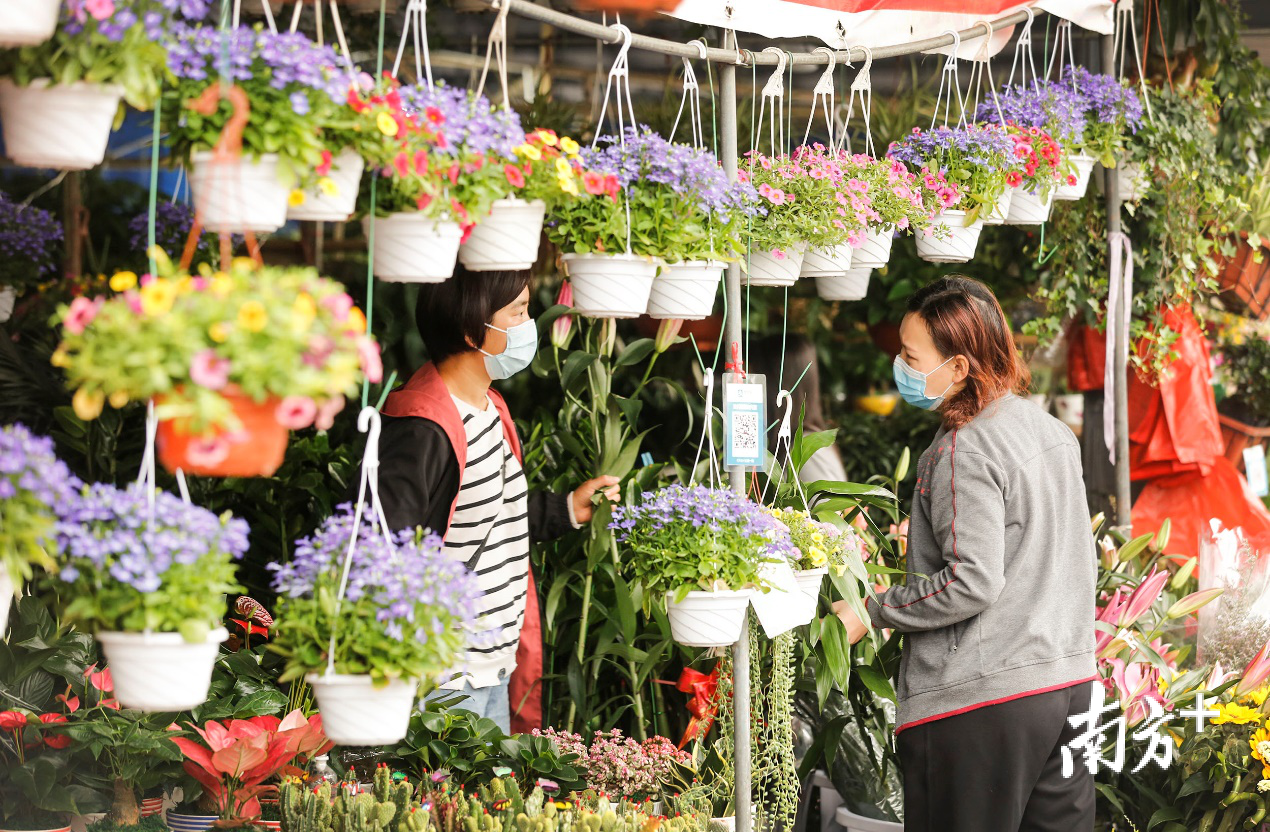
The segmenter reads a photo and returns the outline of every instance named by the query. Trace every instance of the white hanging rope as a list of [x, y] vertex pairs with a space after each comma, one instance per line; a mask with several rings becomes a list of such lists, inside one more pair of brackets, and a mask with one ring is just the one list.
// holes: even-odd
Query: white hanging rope
[[368, 435], [363, 458], [358, 497], [355, 507], [347, 551], [343, 563], [340, 583], [335, 604], [328, 650], [328, 662], [325, 675], [329, 676], [335, 673], [335, 649], [339, 611], [346, 592], [353, 554], [356, 550], [367, 493], [369, 491], [374, 519], [389, 548], [390, 556], [395, 564], [398, 557], [395, 543], [384, 513], [378, 490], [379, 444], [382, 424], [377, 408], [366, 405], [358, 416], [358, 430]]
[[944, 103], [944, 111], [943, 126], [947, 127], [954, 97], [959, 107], [959, 116], [955, 126], [965, 126], [965, 103], [961, 93], [958, 73], [957, 54], [960, 47], [960, 37], [955, 31], [949, 30], [943, 33], [951, 35], [954, 39], [954, 45], [944, 64], [940, 78], [940, 86], [931, 123], [932, 131], [939, 119], [940, 104]]
[[1150, 98], [1145, 82], [1144, 65], [1137, 37], [1133, 0], [1117, 0], [1113, 38], [1113, 63], [1117, 68], [1117, 78], [1122, 81], [1125, 79], [1125, 62], [1128, 52], [1128, 43], [1132, 43], [1141, 97], [1149, 120], [1154, 121]]
[[987, 21], [979, 21], [977, 25], [984, 26], [986, 33], [980, 48], [972, 62], [968, 88], [973, 94], [973, 102], [970, 109], [973, 118], [978, 112], [981, 92], [986, 83], [997, 113], [999, 123], [1004, 129], [1006, 122], [997, 92], [996, 85], [991, 72], [991, 55], [990, 48], [994, 30], [992, 24]]
[[1032, 49], [1032, 27], [1034, 20], [1034, 12], [1029, 8], [1023, 9], [1027, 16], [1027, 21], [1016, 43], [1009, 79], [1006, 86], [1013, 86], [1016, 72], [1019, 71], [1019, 87], [1027, 86], [1030, 71], [1032, 86], [1036, 85], [1039, 79], [1034, 63]]
[[[787, 472], [792, 472], [795, 489], [800, 497], [805, 511], [810, 515], [810, 508], [797, 471], [793, 471], [792, 448], [792, 418], [793, 400], [789, 391], [781, 389], [778, 394], [776, 402], [778, 408], [784, 405], [784, 410], [775, 445], [772, 452], [772, 466], [760, 497], [760, 504], [765, 504], [767, 491], [773, 481], [783, 481]], [[779, 479], [775, 476], [779, 465]], [[782, 447], [784, 452], [782, 458]]]
[[[670, 142], [674, 142], [678, 127], [686, 106], [688, 110], [692, 146], [698, 149], [704, 148], [704, 130], [701, 109], [699, 85], [689, 57], [682, 58], [684, 70], [681, 102], [669, 137]], [[688, 42], [699, 50], [701, 59], [705, 61], [707, 49], [706, 44], [699, 39]]]
[[709, 480], [708, 486], [712, 488], [720, 487], [723, 481], [715, 451], [712, 426], [714, 418], [713, 398], [714, 380], [714, 367], [706, 367], [704, 373], [705, 399], [706, 403], [702, 431], [692, 469], [690, 473], [689, 488], [695, 483], [696, 471], [700, 461], [703, 447], [707, 449], [708, 457], [708, 463], [707, 476]]
[[[269, 0], [261, 0], [261, 7], [269, 29], [271, 33], [277, 34], [278, 32], [270, 5]], [[232, 27], [237, 29], [240, 24], [242, 0], [235, 0], [232, 12]]]
[[[1106, 344], [1104, 382], [1105, 400], [1113, 403], [1116, 399], [1116, 372], [1118, 344], [1129, 344], [1131, 308], [1125, 310], [1123, 323], [1118, 322], [1121, 306], [1131, 306], [1134, 268], [1133, 250], [1129, 237], [1121, 232], [1112, 232], [1108, 234], [1110, 264], [1109, 291], [1106, 312]], [[1116, 464], [1115, 407], [1104, 407], [1103, 420], [1104, 440], [1111, 464]]]
[[812, 103], [802, 143], [805, 146], [809, 137], [811, 127], [816, 114], [816, 103], [821, 103], [828, 132], [828, 148], [836, 148], [833, 115], [836, 111], [835, 94], [833, 79], [833, 75], [836, 65], [836, 51], [824, 46], [815, 48], [814, 52], [826, 52], [828, 59], [828, 64], [818, 81], [814, 89]]
[[[788, 59], [787, 53], [775, 47], [768, 47], [761, 51], [765, 53], [771, 52], [777, 56], [778, 66], [766, 83], [762, 91], [760, 110], [756, 123], [757, 127], [754, 142], [754, 151], [760, 151], [764, 119], [764, 112], [768, 114], [768, 130], [773, 156], [778, 156], [785, 152], [786, 146], [783, 88], [785, 71]], [[770, 99], [772, 108], [767, 108]]]
[[1061, 64], [1065, 53], [1068, 64], [1072, 71], [1072, 79], [1073, 90], [1078, 92], [1075, 74], [1075, 65], [1071, 21], [1060, 19], [1056, 28], [1054, 47], [1047, 60], [1045, 77], [1048, 81], [1052, 73], [1057, 69], [1056, 77], [1061, 77]]
[[397, 78], [408, 41], [413, 43], [416, 72], [416, 83], [425, 78], [429, 89], [434, 87], [430, 56], [426, 33], [426, 0], [408, 0], [401, 38], [391, 73], [393, 78]]
[[[627, 121], [632, 129], [636, 127], [629, 81], [629, 56], [632, 40], [632, 34], [628, 27], [618, 22], [611, 27], [622, 35], [622, 45], [607, 78], [603, 102], [590, 148], [595, 149], [601, 135], [611, 92], [615, 101], [615, 110], [618, 129], [617, 134], [619, 145], [624, 147]], [[632, 223], [629, 199], [623, 190], [623, 200], [626, 218], [626, 254], [631, 255]]]
[[507, 21], [511, 3], [496, 1], [493, 6], [499, 11], [488, 38], [487, 50], [479, 82], [475, 88], [479, 92], [483, 92], [492, 56], [496, 64], [502, 95], [502, 105], [505, 110], [510, 110], [510, 100], [506, 51], [507, 47]]
[[854, 115], [857, 98], [864, 118], [865, 132], [865, 153], [872, 158], [877, 158], [871, 127], [871, 106], [872, 102], [871, 83], [871, 66], [873, 61], [872, 50], [867, 47], [860, 47], [866, 54], [864, 66], [852, 81], [848, 106], [840, 136], [839, 149], [845, 148], [850, 153], [850, 122]]
[[[136, 485], [144, 489], [147, 500], [147, 507], [150, 521], [155, 518], [157, 488], [156, 443], [158, 422], [154, 401], [150, 400], [147, 404], [145, 446]], [[183, 470], [177, 468], [176, 473], [177, 483], [183, 502], [188, 505], [192, 504]]]
[[[333, 29], [340, 51], [346, 65], [346, 71], [352, 81], [356, 80], [356, 69], [347, 42], [336, 0], [329, 0]], [[315, 12], [316, 41], [319, 46], [324, 45], [324, 18], [322, 6], [322, 0], [315, 0], [313, 4]], [[307, 3], [302, 0], [296, 1], [289, 26], [289, 32], [294, 33], [298, 30], [303, 10]]]

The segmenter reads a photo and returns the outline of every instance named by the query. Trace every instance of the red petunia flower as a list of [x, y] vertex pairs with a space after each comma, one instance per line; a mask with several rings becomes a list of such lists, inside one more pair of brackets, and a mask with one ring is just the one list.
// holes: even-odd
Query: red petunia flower
[[347, 99], [348, 106], [356, 113], [361, 113], [367, 110], [369, 107], [358, 95], [355, 89], [350, 88], [348, 92]]
[[605, 193], [605, 184], [604, 175], [594, 171], [588, 171], [583, 174], [583, 182], [584, 188], [588, 194], [595, 196]]
[[509, 163], [504, 165], [504, 174], [509, 184], [513, 187], [518, 189], [525, 187], [525, 179], [520, 169], [516, 166]]
[[318, 176], [328, 176], [332, 168], [333, 160], [333, 154], [328, 150], [322, 150], [321, 161], [316, 168], [316, 172]]

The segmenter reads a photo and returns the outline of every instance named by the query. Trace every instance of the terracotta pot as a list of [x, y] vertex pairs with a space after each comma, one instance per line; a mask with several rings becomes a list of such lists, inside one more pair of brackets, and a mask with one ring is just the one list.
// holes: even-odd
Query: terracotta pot
[[159, 423], [156, 438], [159, 460], [167, 470], [174, 472], [179, 468], [188, 473], [210, 476], [231, 477], [271, 476], [282, 464], [289, 436], [288, 429], [277, 421], [275, 414], [280, 401], [273, 397], [259, 404], [241, 394], [229, 393], [225, 396], [231, 403], [234, 412], [242, 424], [242, 431], [234, 433], [218, 430], [196, 435], [189, 431], [187, 419], [164, 420]]
[[1270, 440], [1270, 427], [1255, 427], [1244, 423], [1224, 414], [1219, 414], [1218, 417], [1221, 425], [1222, 437], [1225, 446], [1224, 455], [1240, 472], [1244, 472], [1243, 453], [1246, 448], [1259, 444], [1266, 445]]
[[1222, 270], [1218, 278], [1223, 297], [1240, 307], [1245, 308], [1250, 316], [1262, 320], [1270, 319], [1270, 247], [1264, 241], [1260, 249], [1262, 263], [1255, 262], [1256, 251], [1245, 240], [1241, 241], [1234, 258], [1218, 263]]

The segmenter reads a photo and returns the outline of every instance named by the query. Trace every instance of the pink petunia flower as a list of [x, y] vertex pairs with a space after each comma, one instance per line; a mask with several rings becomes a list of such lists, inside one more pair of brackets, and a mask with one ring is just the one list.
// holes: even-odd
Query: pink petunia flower
[[192, 465], [203, 467], [214, 466], [219, 464], [225, 460], [229, 454], [230, 446], [228, 439], [222, 436], [214, 436], [195, 439], [187, 447], [187, 456]]
[[82, 296], [73, 299], [68, 311], [64, 323], [65, 330], [74, 335], [79, 335], [95, 318], [99, 310], [101, 301], [94, 301]]
[[323, 402], [318, 407], [314, 421], [314, 425], [317, 429], [325, 431], [332, 427], [335, 416], [342, 411], [346, 403], [344, 397], [336, 396]]
[[115, 5], [113, 0], [86, 0], [84, 7], [87, 11], [95, 20], [100, 21], [110, 18], [115, 13]]
[[338, 322], [344, 322], [347, 318], [353, 306], [353, 299], [346, 293], [339, 293], [339, 294], [328, 296], [322, 299], [320, 304], [332, 312]]
[[786, 260], [788, 256], [786, 252], [782, 249], [774, 249], [770, 252], [772, 256], [775, 260], [780, 261]]
[[194, 383], [211, 390], [220, 390], [227, 385], [231, 365], [229, 360], [217, 356], [214, 350], [209, 348], [196, 353], [192, 360], [190, 368], [190, 378]]
[[378, 345], [370, 337], [363, 336], [358, 339], [357, 344], [360, 365], [363, 372], [371, 383], [378, 383], [382, 380], [383, 372], [382, 361]]
[[297, 430], [307, 427], [313, 423], [317, 413], [317, 406], [311, 398], [303, 396], [286, 396], [275, 410], [275, 417], [279, 424], [291, 430]]

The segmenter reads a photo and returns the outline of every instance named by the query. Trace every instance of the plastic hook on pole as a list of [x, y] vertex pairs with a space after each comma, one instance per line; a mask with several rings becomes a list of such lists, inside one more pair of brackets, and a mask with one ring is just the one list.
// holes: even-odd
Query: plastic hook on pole
[[946, 92], [947, 100], [944, 106], [944, 126], [948, 125], [952, 105], [954, 97], [959, 106], [959, 117], [958, 124], [964, 125], [965, 119], [965, 103], [961, 95], [957, 63], [961, 40], [960, 36], [955, 30], [947, 30], [941, 34], [950, 35], [953, 39], [952, 49], [945, 61], [940, 78], [940, 85], [931, 124], [932, 131], [939, 119], [939, 109], [944, 100]]
[[[788, 53], [776, 47], [767, 47], [762, 52], [775, 54], [777, 61], [777, 67], [763, 87], [759, 113], [756, 122], [758, 129], [755, 139], [756, 144], [760, 144], [765, 112], [768, 117], [768, 131], [773, 156], [779, 155], [785, 151], [784, 84], [784, 73], [788, 63]], [[771, 109], [767, 106], [770, 99]]]
[[988, 20], [977, 21], [975, 25], [984, 27], [986, 34], [978, 52], [972, 62], [972, 69], [969, 88], [973, 92], [974, 100], [971, 106], [971, 113], [978, 113], [980, 93], [986, 80], [988, 89], [998, 116], [998, 123], [1004, 126], [1006, 122], [997, 92], [991, 69], [991, 43], [994, 32], [994, 27]]
[[818, 80], [814, 88], [812, 102], [802, 144], [806, 146], [810, 133], [810, 129], [815, 117], [817, 103], [821, 104], [824, 113], [828, 135], [828, 148], [835, 148], [834, 114], [836, 110], [835, 95], [833, 74], [835, 70], [837, 61], [836, 50], [823, 46], [815, 48], [814, 52], [823, 52], [827, 55], [828, 63], [826, 68]]
[[1030, 68], [1033, 85], [1037, 83], [1038, 79], [1032, 55], [1032, 28], [1035, 16], [1031, 8], [1025, 7], [1023, 10], [1027, 18], [1024, 28], [1016, 42], [1009, 79], [1006, 85], [1013, 86], [1016, 70], [1019, 74], [1019, 85], [1025, 87], [1028, 83], [1028, 73]]

